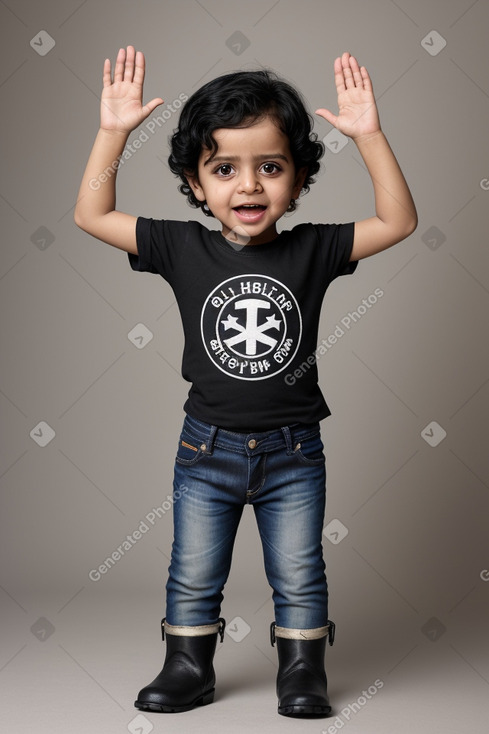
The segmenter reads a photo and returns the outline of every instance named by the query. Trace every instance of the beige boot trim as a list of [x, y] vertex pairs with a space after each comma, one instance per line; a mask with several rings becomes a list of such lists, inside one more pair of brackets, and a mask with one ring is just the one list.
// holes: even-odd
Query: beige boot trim
[[312, 640], [319, 639], [328, 635], [329, 631], [329, 625], [323, 627], [311, 629], [300, 629], [286, 628], [275, 626], [275, 636], [277, 637], [289, 639], [300, 639]]
[[192, 637], [203, 636], [219, 632], [220, 628], [220, 621], [214, 624], [197, 626], [175, 626], [171, 625], [165, 621], [164, 624], [164, 632], [176, 636], [181, 636]]

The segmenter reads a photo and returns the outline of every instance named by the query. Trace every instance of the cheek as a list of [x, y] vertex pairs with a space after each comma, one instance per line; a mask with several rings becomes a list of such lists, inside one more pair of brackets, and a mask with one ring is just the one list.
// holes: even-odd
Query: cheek
[[289, 206], [292, 195], [292, 186], [288, 186], [280, 185], [270, 192], [272, 200], [279, 207], [283, 207], [287, 208]]
[[218, 186], [210, 186], [207, 190], [207, 201], [212, 200], [217, 205], [225, 203], [229, 197], [227, 192], [224, 187]]

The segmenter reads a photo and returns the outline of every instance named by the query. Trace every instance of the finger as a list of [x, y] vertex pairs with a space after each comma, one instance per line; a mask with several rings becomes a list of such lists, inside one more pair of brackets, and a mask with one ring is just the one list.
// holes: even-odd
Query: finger
[[114, 73], [114, 83], [123, 81], [125, 58], [126, 60], [126, 53], [125, 49], [121, 48], [118, 53], [115, 66]]
[[124, 81], [133, 82], [134, 71], [135, 55], [135, 50], [133, 46], [127, 46], [126, 57], [124, 72]]
[[336, 127], [337, 116], [333, 114], [330, 110], [322, 108], [315, 110], [315, 114], [316, 114], [322, 117], [328, 122], [335, 127]]
[[106, 58], [104, 62], [103, 73], [103, 86], [106, 87], [111, 85], [111, 64], [110, 59]]
[[356, 87], [363, 87], [363, 78], [361, 73], [360, 68], [356, 59], [354, 56], [350, 56], [350, 67], [352, 72], [353, 78], [354, 83]]
[[350, 54], [347, 52], [345, 52], [342, 57], [341, 61], [342, 65], [342, 69], [345, 82], [345, 85], [347, 89], [353, 88], [355, 85], [352, 70], [350, 64]]
[[142, 86], [144, 81], [145, 73], [145, 58], [142, 52], [138, 51], [136, 54], [135, 61], [134, 82]]
[[370, 77], [366, 68], [362, 66], [360, 70], [362, 77], [364, 89], [372, 92], [373, 88], [372, 83]]
[[336, 88], [338, 95], [346, 90], [341, 57], [337, 57], [334, 63], [335, 79]]

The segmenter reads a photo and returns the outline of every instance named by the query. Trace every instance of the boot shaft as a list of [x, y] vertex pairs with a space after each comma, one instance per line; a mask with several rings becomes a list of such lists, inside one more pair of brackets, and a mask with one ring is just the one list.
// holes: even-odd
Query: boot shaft
[[308, 716], [328, 716], [331, 711], [327, 690], [327, 678], [324, 666], [326, 643], [333, 644], [335, 628], [334, 622], [328, 621], [328, 625], [321, 628], [300, 630], [277, 627], [273, 622], [271, 626], [271, 640], [272, 646], [276, 644], [279, 664], [276, 683], [278, 700], [278, 713], [285, 716], [303, 717]]
[[140, 691], [134, 706], [142, 710], [158, 712], [178, 712], [190, 710], [196, 706], [211, 703], [214, 697], [215, 673], [213, 665], [213, 659], [219, 634], [223, 642], [225, 622], [222, 618], [216, 624], [197, 627], [172, 627], [163, 619], [161, 625], [163, 639], [166, 643], [166, 652], [164, 665], [159, 675], [147, 686]]

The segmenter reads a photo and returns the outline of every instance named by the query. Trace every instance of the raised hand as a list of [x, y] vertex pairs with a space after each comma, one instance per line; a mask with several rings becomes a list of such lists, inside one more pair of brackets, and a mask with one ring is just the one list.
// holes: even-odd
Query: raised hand
[[103, 74], [103, 90], [101, 98], [101, 129], [112, 131], [129, 132], [139, 126], [143, 120], [147, 118], [155, 108], [163, 103], [162, 98], [155, 98], [143, 106], [142, 102], [143, 86], [145, 71], [145, 60], [144, 55], [140, 50], [136, 53], [134, 47], [128, 45], [127, 50], [120, 48], [115, 65], [113, 81], [111, 74], [111, 64], [110, 59], [105, 59]]
[[341, 56], [337, 58], [334, 63], [335, 81], [338, 97], [338, 115], [334, 115], [329, 109], [319, 108], [316, 113], [328, 121], [342, 133], [354, 139], [374, 134], [381, 130], [377, 108], [369, 75], [365, 67], [359, 67], [357, 59], [346, 52]]

